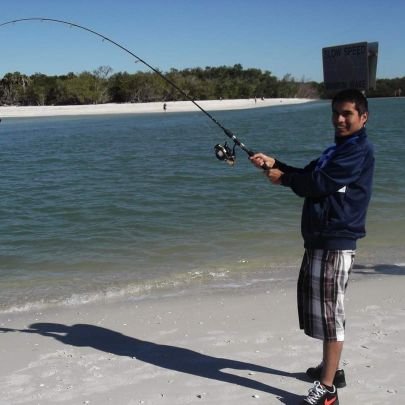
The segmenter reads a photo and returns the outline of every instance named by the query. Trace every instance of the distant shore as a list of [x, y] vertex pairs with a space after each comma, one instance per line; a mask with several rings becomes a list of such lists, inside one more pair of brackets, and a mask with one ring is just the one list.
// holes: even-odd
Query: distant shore
[[[200, 110], [190, 101], [171, 101], [169, 102], [131, 103], [116, 104], [112, 103], [104, 104], [80, 105], [52, 106], [4, 106], [0, 107], [0, 118], [23, 117], [40, 117], [53, 116], [88, 115], [123, 114], [162, 113], [196, 111]], [[314, 100], [299, 98], [270, 98], [266, 99], [246, 99], [224, 100], [206, 100], [196, 101], [202, 108], [208, 111], [229, 110], [245, 109], [265, 107], [280, 105], [305, 103]], [[166, 104], [166, 110], [164, 110], [164, 104]]]

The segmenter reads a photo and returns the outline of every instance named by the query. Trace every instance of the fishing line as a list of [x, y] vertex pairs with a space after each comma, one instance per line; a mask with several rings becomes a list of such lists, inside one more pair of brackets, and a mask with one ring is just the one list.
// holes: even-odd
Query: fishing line
[[[119, 43], [100, 33], [81, 25], [67, 21], [57, 19], [40, 17], [32, 17], [28, 18], [22, 18], [9, 21], [0, 24], [0, 27], [16, 23], [30, 21], [53, 22], [66, 25], [70, 27], [74, 27], [91, 33], [116, 46], [136, 59], [136, 63], [141, 62], [174, 88], [183, 96], [190, 101], [210, 119], [215, 124], [222, 129], [226, 136], [234, 142], [233, 149], [226, 144], [228, 143], [215, 145], [214, 150], [215, 154], [218, 159], [226, 162], [232, 165], [235, 163], [235, 147], [238, 146], [240, 148], [250, 156], [254, 155], [254, 152], [245, 146], [233, 133], [233, 132], [225, 127], [209, 113], [203, 108], [191, 97], [170, 79], [164, 75], [156, 68]], [[262, 169], [268, 169], [264, 165]]]

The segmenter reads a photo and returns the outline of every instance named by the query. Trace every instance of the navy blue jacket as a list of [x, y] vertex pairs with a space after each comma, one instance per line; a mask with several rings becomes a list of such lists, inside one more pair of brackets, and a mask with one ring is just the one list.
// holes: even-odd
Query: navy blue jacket
[[301, 169], [290, 166], [276, 160], [275, 167], [284, 172], [281, 181], [283, 185], [291, 188], [297, 195], [305, 198], [302, 214], [301, 229], [305, 248], [333, 250], [350, 250], [356, 248], [356, 240], [365, 236], [365, 226], [366, 214], [371, 195], [374, 166], [374, 153], [372, 144], [368, 140], [366, 132], [364, 128], [352, 135], [344, 137], [335, 137], [335, 145], [327, 149], [320, 158], [309, 163], [305, 168]]

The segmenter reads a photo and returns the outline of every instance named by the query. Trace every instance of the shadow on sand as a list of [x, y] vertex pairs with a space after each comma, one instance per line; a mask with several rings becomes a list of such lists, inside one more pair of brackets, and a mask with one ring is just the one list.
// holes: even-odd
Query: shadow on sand
[[224, 370], [248, 370], [293, 378], [302, 380], [306, 380], [304, 373], [290, 373], [267, 367], [229, 359], [213, 357], [184, 348], [150, 342], [141, 340], [121, 334], [112, 330], [87, 324], [78, 324], [70, 326], [54, 323], [36, 323], [29, 326], [29, 329], [18, 329], [0, 328], [0, 332], [14, 332], [33, 333], [53, 338], [67, 345], [82, 347], [89, 347], [119, 356], [126, 356], [167, 369], [237, 385], [264, 392], [276, 396], [282, 404], [297, 404], [302, 397], [284, 390], [261, 383], [248, 378], [236, 375]]
[[356, 274], [374, 274], [397, 275], [405, 275], [405, 266], [392, 264], [381, 264], [369, 265], [355, 264], [353, 269]]

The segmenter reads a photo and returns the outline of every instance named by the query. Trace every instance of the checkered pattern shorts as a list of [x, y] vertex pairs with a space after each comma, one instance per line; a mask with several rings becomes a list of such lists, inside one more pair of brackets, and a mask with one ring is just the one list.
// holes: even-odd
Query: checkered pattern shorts
[[345, 323], [344, 297], [347, 286], [350, 273], [352, 269], [355, 255], [355, 251], [351, 250], [331, 250], [307, 249], [304, 255], [299, 276], [297, 290], [298, 310], [300, 327], [309, 336], [326, 341], [344, 341]]

